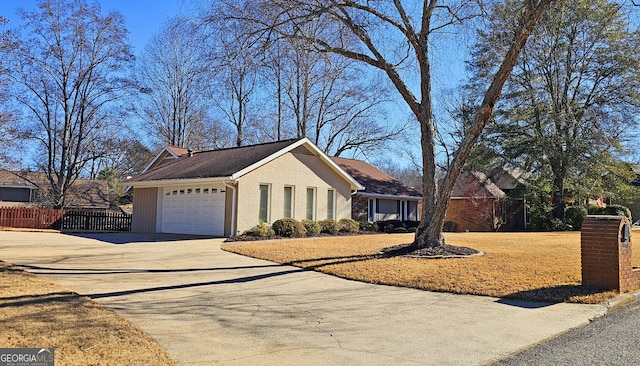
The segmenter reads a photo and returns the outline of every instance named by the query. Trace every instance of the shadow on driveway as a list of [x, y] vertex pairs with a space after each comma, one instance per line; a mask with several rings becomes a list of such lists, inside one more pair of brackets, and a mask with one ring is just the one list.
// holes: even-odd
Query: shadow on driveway
[[203, 282], [166, 286], [120, 291], [92, 294], [79, 294], [82, 296], [86, 296], [92, 299], [97, 299], [111, 297], [123, 296], [142, 293], [191, 288], [206, 286], [230, 284], [245, 283], [280, 276], [297, 273], [306, 271], [303, 269], [291, 269], [283, 271], [256, 275], [231, 279]]
[[140, 273], [175, 273], [198, 272], [214, 271], [235, 270], [249, 269], [266, 268], [281, 267], [286, 266], [281, 264], [272, 264], [248, 266], [222, 267], [200, 268], [159, 269], [141, 269], [119, 268], [73, 268], [51, 267], [47, 267], [35, 265], [21, 264], [17, 263], [15, 265], [27, 270], [31, 273], [50, 276], [61, 275], [94, 275], [117, 274]]
[[[590, 287], [579, 284], [573, 285], [564, 285], [552, 286], [512, 293], [497, 301], [497, 303], [529, 309], [534, 308], [540, 308], [550, 306], [558, 303], [569, 302], [572, 297], [587, 296], [601, 293], [607, 291], [606, 289]], [[547, 301], [542, 302], [536, 299], [543, 299]]]
[[146, 243], [161, 242], [184, 241], [192, 240], [215, 239], [223, 239], [218, 237], [196, 235], [176, 234], [163, 234], [141, 233], [120, 232], [106, 233], [73, 232], [66, 232], [63, 234], [67, 235], [96, 240], [107, 243], [116, 244]]

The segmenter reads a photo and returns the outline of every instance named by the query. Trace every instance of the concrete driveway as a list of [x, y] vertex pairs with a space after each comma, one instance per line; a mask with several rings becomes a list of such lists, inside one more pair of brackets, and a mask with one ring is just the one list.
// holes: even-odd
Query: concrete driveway
[[74, 291], [87, 296], [120, 313], [153, 337], [182, 365], [437, 365], [475, 365], [486, 364], [572, 328], [582, 325], [605, 310], [603, 305], [546, 304], [504, 300], [488, 297], [466, 296], [360, 283], [224, 252], [219, 248], [223, 240], [166, 236], [148, 236], [132, 234], [104, 234], [68, 235], [53, 233], [0, 232], [0, 259], [22, 266], [30, 272], [45, 276]]

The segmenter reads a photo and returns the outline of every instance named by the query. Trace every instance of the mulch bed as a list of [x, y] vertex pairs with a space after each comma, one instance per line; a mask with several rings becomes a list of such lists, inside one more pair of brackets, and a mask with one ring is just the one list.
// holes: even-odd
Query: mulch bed
[[278, 235], [264, 236], [239, 235], [225, 239], [225, 243], [240, 242], [252, 242], [256, 241], [277, 240], [302, 239], [333, 237], [351, 236], [380, 234], [379, 232], [369, 231], [362, 231], [355, 233], [339, 232], [335, 234], [319, 233], [315, 235], [311, 236], [307, 236], [300, 238], [283, 237]]
[[475, 256], [484, 254], [482, 252], [471, 248], [459, 246], [446, 245], [433, 248], [416, 248], [409, 244], [400, 245], [383, 248], [379, 253], [389, 257], [398, 256], [405, 256], [417, 258], [459, 258]]

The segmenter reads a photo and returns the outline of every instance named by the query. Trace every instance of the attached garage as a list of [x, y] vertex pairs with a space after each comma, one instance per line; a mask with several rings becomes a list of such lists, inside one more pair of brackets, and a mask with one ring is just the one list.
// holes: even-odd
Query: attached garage
[[[133, 188], [133, 209], [132, 232], [191, 234], [213, 236], [235, 236], [260, 223], [262, 212], [267, 212], [267, 225], [282, 217], [304, 218], [309, 206], [314, 208], [312, 214], [320, 220], [330, 216], [337, 220], [350, 216], [351, 197], [353, 192], [363, 187], [306, 138], [198, 152], [190, 151], [172, 160], [150, 165], [147, 171], [122, 183]], [[311, 199], [307, 194], [310, 190], [317, 193]], [[289, 192], [289, 201], [285, 199], [285, 192]], [[155, 161], [163, 160], [159, 156]]]
[[160, 226], [160, 231], [164, 233], [196, 234], [201, 235], [224, 236], [225, 204], [225, 191], [224, 186], [176, 186], [164, 188], [162, 194]]

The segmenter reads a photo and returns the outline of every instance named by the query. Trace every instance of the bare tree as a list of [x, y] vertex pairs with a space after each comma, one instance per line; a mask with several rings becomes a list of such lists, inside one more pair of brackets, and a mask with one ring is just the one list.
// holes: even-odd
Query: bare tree
[[137, 74], [141, 90], [138, 103], [142, 118], [146, 121], [151, 132], [161, 143], [184, 148], [188, 147], [200, 149], [212, 146], [210, 131], [216, 127], [209, 110], [212, 99], [208, 91], [211, 80], [211, 61], [207, 53], [208, 36], [205, 30], [187, 18], [176, 17], [166, 22], [145, 48], [138, 63]]
[[[435, 129], [431, 91], [430, 41], [442, 30], [465, 20], [465, 11], [477, 2], [425, 0], [421, 5], [407, 1], [379, 2], [360, 0], [343, 1], [339, 0], [253, 0], [229, 5], [237, 9], [238, 18], [248, 21], [255, 25], [257, 37], [271, 37], [278, 36], [304, 40], [314, 45], [318, 51], [334, 54], [361, 62], [382, 72], [394, 86], [415, 116], [420, 125], [422, 154], [424, 203], [421, 223], [417, 230], [413, 245], [417, 248], [432, 248], [444, 246], [442, 227], [453, 187], [473, 146], [492, 115], [494, 106], [522, 48], [541, 17], [553, 0], [523, 0], [518, 12], [513, 15], [518, 21], [518, 27], [507, 36], [511, 41], [509, 48], [502, 56], [491, 83], [486, 89], [482, 103], [455, 152], [446, 175], [439, 186], [437, 180]], [[303, 34], [306, 24], [318, 22], [328, 24], [320, 34]], [[418, 89], [412, 88], [418, 79]]]
[[383, 109], [389, 98], [384, 83], [376, 83], [361, 70], [357, 66], [354, 61], [329, 54], [315, 52], [308, 46], [294, 45], [288, 65], [290, 69], [285, 71], [288, 83], [287, 94], [289, 107], [295, 120], [297, 136], [309, 138], [327, 154], [341, 156], [348, 152], [355, 153], [380, 148], [385, 142], [395, 139], [404, 132], [404, 127], [394, 122], [381, 122], [386, 120]]
[[[222, 44], [227, 48], [225, 38], [231, 38], [231, 52], [222, 52], [218, 63], [226, 76], [222, 78], [232, 87], [225, 93], [232, 96], [231, 101], [224, 96], [218, 99], [229, 121], [242, 133], [247, 126], [252, 127], [252, 132], [272, 140], [279, 140], [292, 137], [307, 137], [327, 153], [332, 155], [355, 154], [380, 147], [402, 134], [405, 126], [385, 121], [383, 110], [389, 100], [387, 83], [380, 83], [358, 67], [357, 62], [327, 52], [318, 52], [314, 44], [305, 38], [297, 37], [252, 38], [255, 29], [251, 23], [238, 21], [233, 8], [221, 6], [211, 10], [207, 22], [226, 25]], [[322, 34], [326, 24], [316, 23], [304, 23], [306, 29], [300, 34]], [[249, 105], [249, 97], [255, 98], [254, 94], [265, 101], [259, 111]], [[241, 112], [250, 114], [247, 122]], [[241, 90], [246, 94], [244, 99], [238, 94]], [[252, 73], [241, 72], [241, 70], [256, 72]]]
[[52, 206], [64, 208], [67, 191], [89, 162], [101, 156], [104, 152], [88, 149], [97, 140], [109, 140], [117, 135], [119, 119], [108, 108], [124, 96], [130, 84], [124, 76], [128, 66], [133, 59], [127, 39], [127, 32], [122, 15], [116, 11], [103, 15], [98, 4], [90, 4], [83, 0], [40, 0], [35, 11], [20, 11], [26, 30], [16, 51], [12, 53], [10, 64], [13, 97], [28, 111], [29, 121], [22, 121], [20, 128], [27, 138], [38, 143], [42, 149], [41, 168], [47, 175], [51, 188]]
[[261, 74], [266, 74], [265, 80], [266, 84], [270, 84], [275, 96], [274, 102], [275, 104], [269, 112], [270, 118], [265, 118], [264, 123], [256, 127], [265, 135], [268, 136], [271, 140], [280, 141], [290, 137], [287, 131], [287, 125], [285, 115], [285, 91], [284, 68], [287, 43], [282, 40], [277, 40], [269, 45], [265, 50], [265, 56], [261, 66]]
[[249, 43], [242, 36], [244, 32], [243, 23], [231, 22], [213, 21], [209, 18], [209, 22], [217, 25], [216, 36], [218, 47], [212, 52], [215, 64], [215, 82], [211, 84], [215, 94], [214, 103], [222, 113], [225, 119], [235, 130], [236, 137], [234, 146], [241, 146], [249, 142], [256, 142], [260, 139], [256, 135], [254, 128], [260, 118], [259, 107], [252, 108], [252, 101], [258, 88], [259, 69], [262, 58], [256, 44]]
[[[2, 32], [0, 35], [0, 116], [0, 141], [6, 146], [11, 144], [14, 135], [13, 128], [10, 123], [15, 118], [13, 113], [11, 111], [8, 103], [9, 95], [7, 92], [8, 80], [8, 69], [6, 68], [4, 59], [6, 55], [10, 54], [17, 46], [17, 44], [9, 31], [4, 29], [7, 21], [4, 17], [0, 16], [0, 28], [2, 28]], [[10, 159], [7, 153], [0, 155], [0, 163], [8, 163]]]

